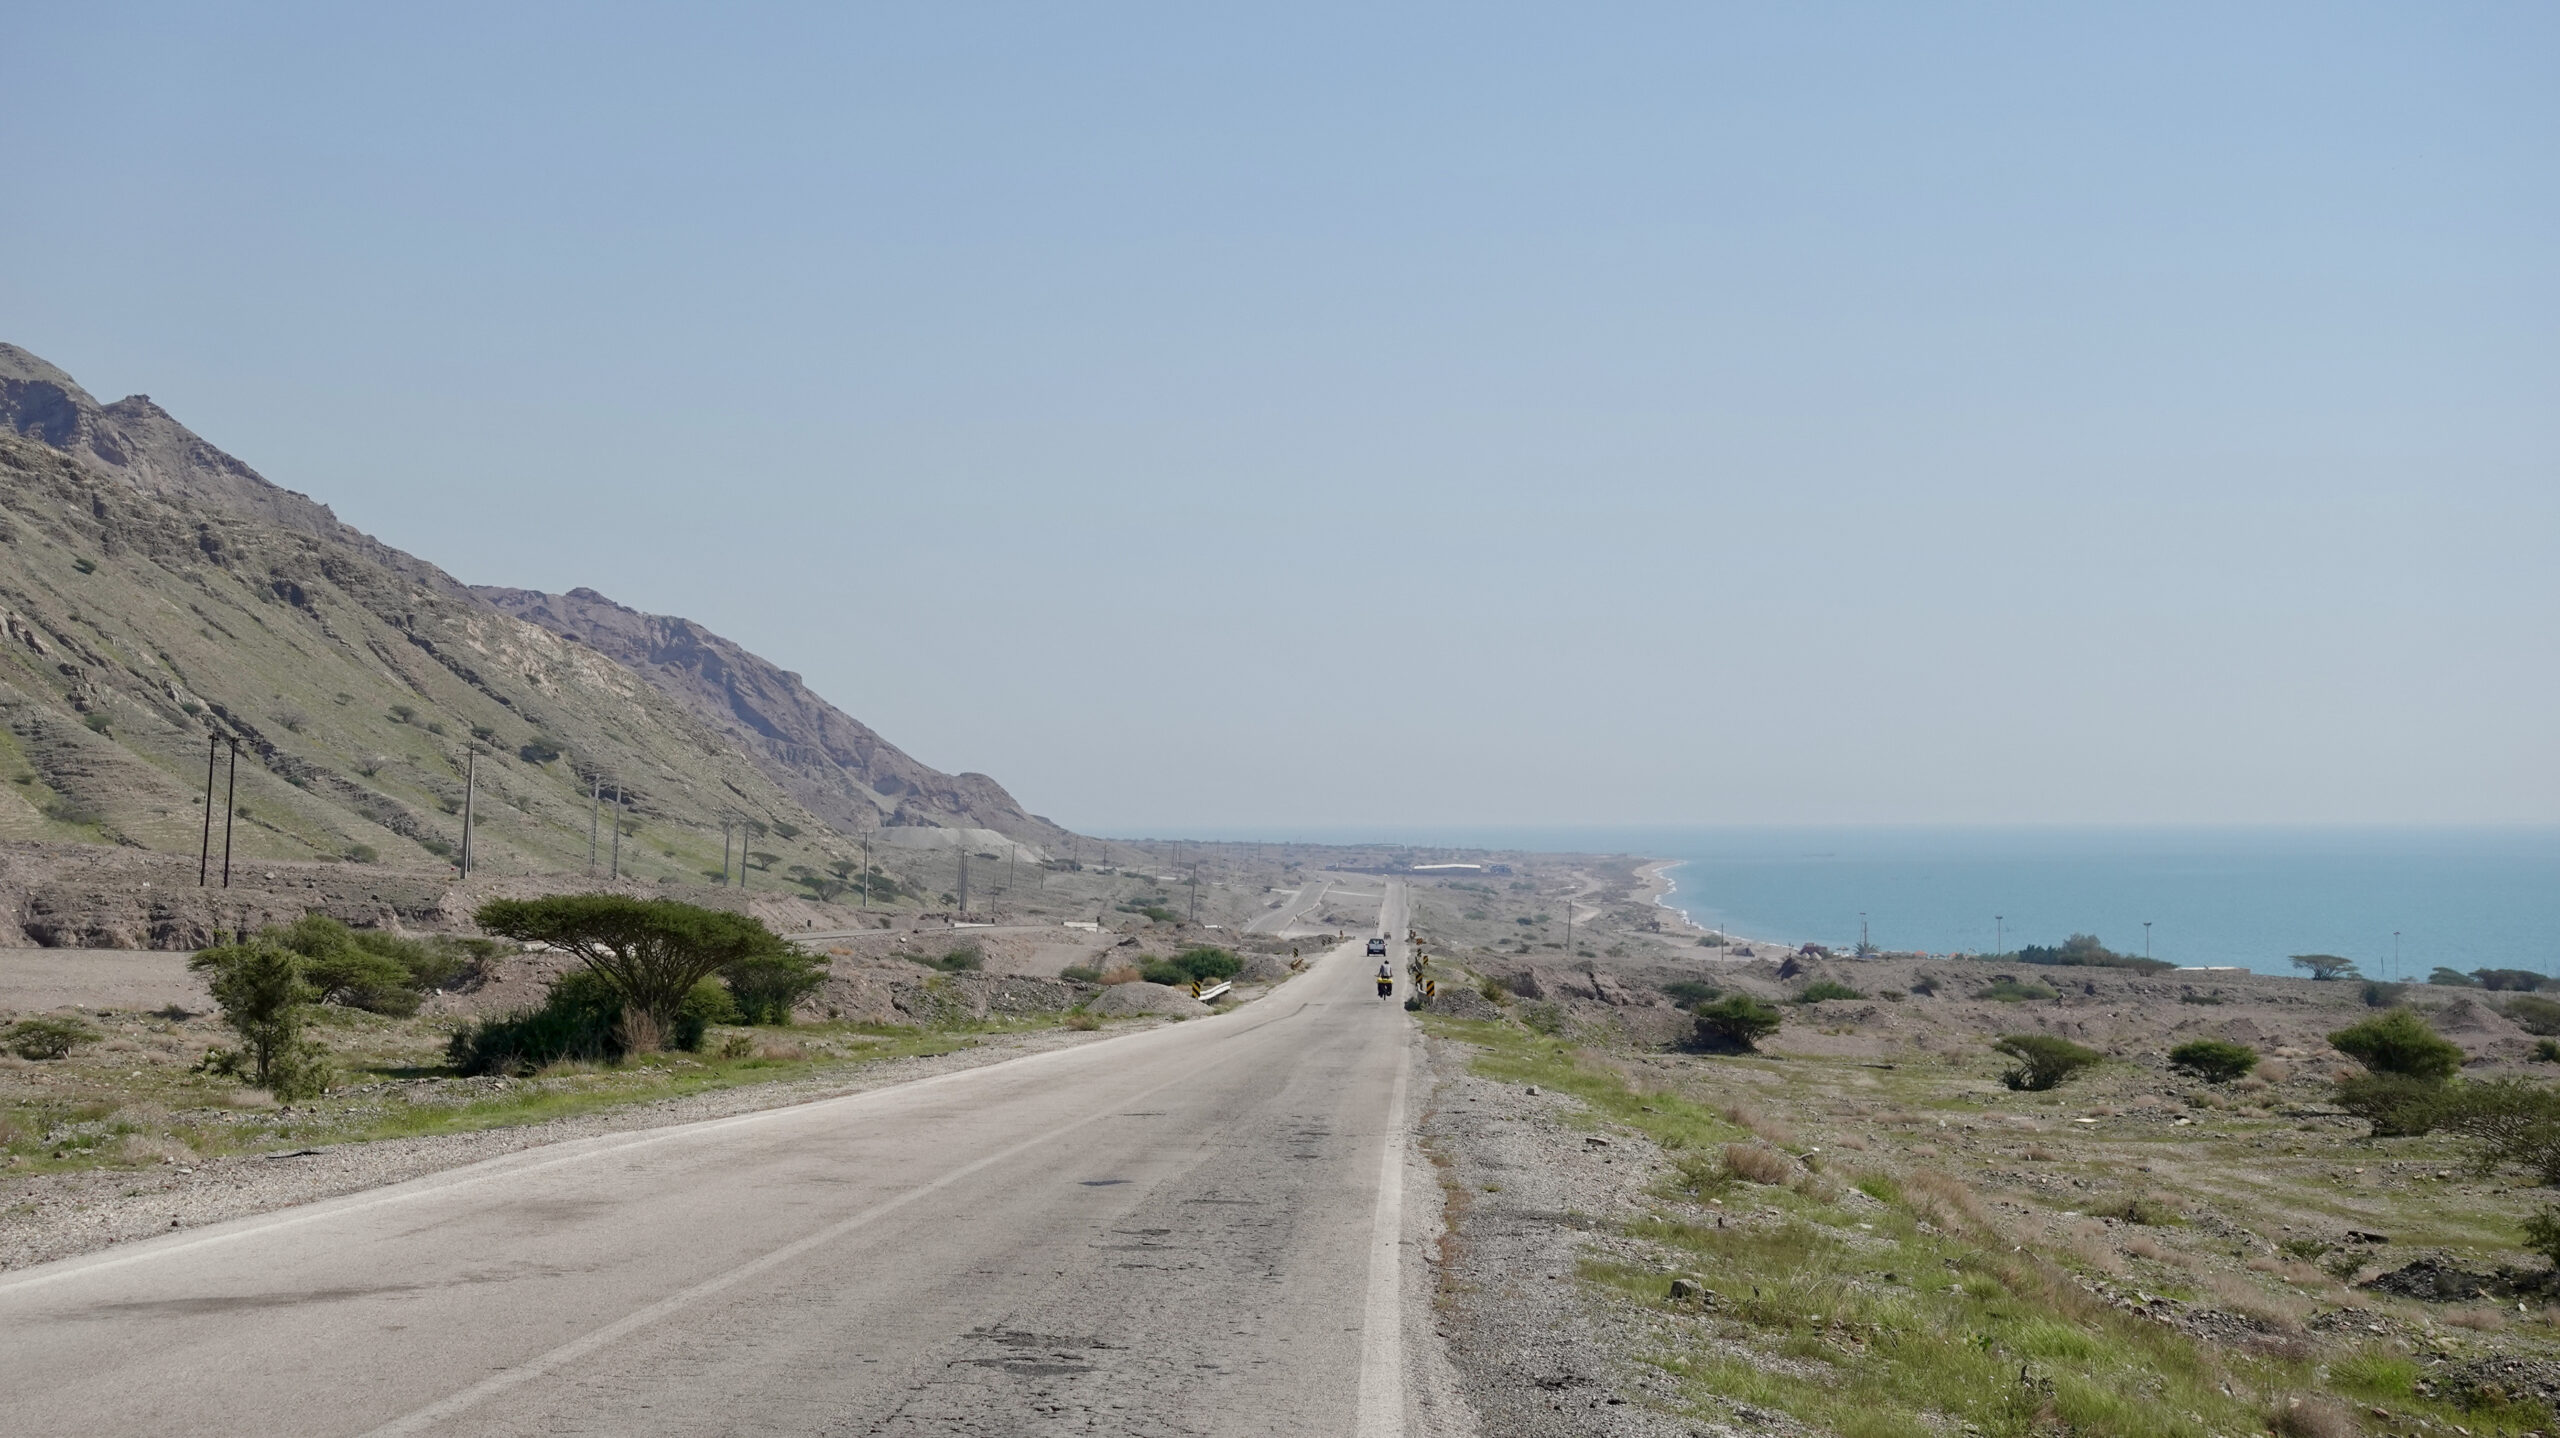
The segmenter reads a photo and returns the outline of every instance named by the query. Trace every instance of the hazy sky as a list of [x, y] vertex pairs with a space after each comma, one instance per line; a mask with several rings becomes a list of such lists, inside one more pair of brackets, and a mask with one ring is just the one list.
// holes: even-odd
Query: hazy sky
[[599, 590], [736, 636], [934, 765], [995, 773], [1032, 808], [1093, 831], [1585, 822], [2560, 820], [2560, 8], [2303, 5], [1222, 5], [22, 7], [0, 52], [0, 330], [110, 397], [141, 390], [275, 480], [471, 581]]

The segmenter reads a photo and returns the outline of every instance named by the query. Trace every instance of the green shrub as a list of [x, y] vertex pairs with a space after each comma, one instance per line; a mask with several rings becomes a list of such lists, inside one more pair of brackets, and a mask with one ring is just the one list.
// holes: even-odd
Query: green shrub
[[2505, 1015], [2532, 1034], [2547, 1036], [2560, 1036], [2560, 1001], [2528, 995], [2509, 999], [2502, 1007]]
[[2398, 1007], [2328, 1035], [2329, 1044], [2363, 1064], [2370, 1072], [2395, 1074], [2422, 1079], [2446, 1079], [2458, 1072], [2465, 1058], [2462, 1049], [2437, 1034], [2426, 1020], [2413, 1011]]
[[2549, 981], [2545, 975], [2532, 971], [2512, 969], [2482, 968], [2471, 972], [2483, 987], [2495, 991], [2530, 992], [2545, 986]]
[[2479, 980], [2468, 974], [2447, 967], [2437, 966], [2432, 972], [2427, 982], [2432, 985], [2456, 987], [2479, 987]]
[[1169, 959], [1147, 960], [1141, 966], [1141, 975], [1147, 982], [1180, 987], [1196, 982], [1209, 983], [1231, 977], [1241, 969], [1241, 962], [1231, 952], [1199, 945]]
[[0, 1035], [0, 1044], [21, 1058], [39, 1061], [59, 1060], [67, 1057], [79, 1046], [101, 1038], [98, 1030], [78, 1019], [49, 1016], [39, 1016], [18, 1021]]
[[2002, 1074], [2003, 1083], [2012, 1090], [2043, 1091], [2052, 1089], [2099, 1062], [2103, 1055], [2057, 1036], [2040, 1034], [2005, 1035], [1992, 1046], [2018, 1062]]
[[2056, 991], [2041, 984], [2022, 983], [2012, 978], [2004, 976], [1996, 979], [1976, 996], [1980, 999], [2003, 1002], [2013, 1002], [2049, 1000], [2057, 997]]
[[2435, 1126], [2479, 1142], [2487, 1163], [2511, 1163], [2533, 1171], [2544, 1186], [2560, 1186], [2560, 1092], [2519, 1077], [2447, 1085]]
[[970, 972], [984, 969], [984, 955], [976, 945], [965, 944], [956, 947], [939, 956], [911, 955], [912, 962], [947, 973]]
[[1098, 983], [1101, 977], [1101, 972], [1098, 968], [1088, 965], [1072, 965], [1061, 970], [1060, 978], [1067, 981], [1087, 984]]
[[1224, 949], [1210, 946], [1193, 946], [1177, 956], [1170, 962], [1190, 978], [1208, 982], [1232, 978], [1241, 970], [1242, 962], [1236, 955]]
[[2547, 1205], [2524, 1221], [2523, 1229], [2524, 1248], [2542, 1257], [2556, 1268], [2560, 1268], [2560, 1209]]
[[2073, 934], [2059, 947], [2026, 945], [2012, 956], [2024, 963], [2047, 966], [2081, 966], [2123, 969], [2141, 972], [2160, 972], [2176, 967], [2168, 961], [2117, 953], [2106, 948], [2093, 934]]
[[303, 1037], [307, 1008], [319, 1000], [319, 991], [303, 977], [303, 957], [278, 942], [262, 937], [244, 943], [202, 950], [189, 960], [189, 969], [205, 975], [224, 1022], [243, 1040], [240, 1055], [208, 1055], [209, 1070], [236, 1073], [283, 1099], [307, 1097], [324, 1091], [330, 1079], [324, 1053]]
[[2560, 1063], [2560, 1039], [2544, 1038], [2536, 1041], [2533, 1052], [2534, 1061], [2543, 1062]]
[[2373, 1008], [2388, 1008], [2400, 1003], [2406, 992], [2406, 985], [2366, 979], [2361, 986], [2361, 997], [2365, 1006]]
[[798, 1002], [824, 985], [829, 968], [799, 949], [793, 948], [753, 955], [733, 962], [720, 970], [720, 979], [739, 1021], [751, 1024], [789, 1025]]
[[1863, 993], [1845, 984], [1826, 979], [1812, 982], [1794, 996], [1793, 1001], [1800, 1004], [1809, 1004], [1832, 1000], [1859, 999], [1866, 997]]
[[2248, 1046], [2214, 1039], [2198, 1039], [2179, 1046], [2169, 1053], [2169, 1062], [2172, 1068], [2190, 1073], [2210, 1083], [2221, 1084], [2241, 1078], [2253, 1070], [2259, 1060], [2257, 1052]]
[[1696, 980], [1683, 979], [1662, 984], [1659, 989], [1682, 1007], [1691, 1009], [1720, 997], [1721, 990], [1714, 984]]
[[1783, 1022], [1782, 1016], [1775, 1006], [1743, 994], [1733, 994], [1699, 1008], [1694, 1012], [1698, 1038], [1710, 1047], [1752, 1051], [1760, 1040], [1777, 1031]]
[[541, 1007], [489, 1018], [457, 1030], [448, 1043], [448, 1064], [462, 1075], [496, 1074], [522, 1076], [559, 1061], [612, 1062], [622, 1058], [624, 1049], [617, 1032], [624, 1001], [607, 979], [579, 968], [553, 982]]
[[679, 1007], [670, 1036], [672, 1047], [689, 1052], [700, 1052], [710, 1025], [741, 1022], [741, 1015], [728, 986], [716, 979], [705, 979], [696, 985]]
[[2440, 1079], [2425, 1079], [2392, 1073], [2371, 1072], [2338, 1082], [2332, 1100], [2351, 1114], [2368, 1122], [2373, 1137], [2415, 1136], [2432, 1131], [2448, 1110], [2450, 1099], [2447, 1084]]

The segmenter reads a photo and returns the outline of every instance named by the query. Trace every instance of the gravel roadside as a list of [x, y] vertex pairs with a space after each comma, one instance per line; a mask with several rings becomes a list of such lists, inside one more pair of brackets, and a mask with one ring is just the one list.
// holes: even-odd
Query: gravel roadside
[[537, 1123], [472, 1132], [197, 1160], [185, 1165], [45, 1174], [0, 1181], [0, 1271], [15, 1270], [182, 1228], [191, 1228], [407, 1180], [418, 1176], [565, 1140], [678, 1124], [844, 1096], [1133, 1032], [1137, 1025], [1121, 1024], [1100, 1032], [1058, 1029], [983, 1036], [969, 1047], [938, 1055], [896, 1058], [825, 1075], [717, 1090]]
[[1462, 1397], [1482, 1433], [1514, 1438], [1602, 1435], [1606, 1438], [1675, 1438], [1740, 1432], [1666, 1413], [1676, 1398], [1669, 1379], [1622, 1356], [1656, 1341], [1639, 1315], [1614, 1310], [1575, 1279], [1584, 1253], [1618, 1246], [1607, 1236], [1644, 1212], [1643, 1191], [1667, 1167], [1657, 1149], [1639, 1135], [1592, 1124], [1578, 1099], [1477, 1076], [1469, 1071], [1469, 1046], [1435, 1038], [1426, 1040], [1429, 1103], [1417, 1124], [1423, 1149], [1438, 1172], [1438, 1251], [1424, 1256], [1436, 1284], [1437, 1330]]

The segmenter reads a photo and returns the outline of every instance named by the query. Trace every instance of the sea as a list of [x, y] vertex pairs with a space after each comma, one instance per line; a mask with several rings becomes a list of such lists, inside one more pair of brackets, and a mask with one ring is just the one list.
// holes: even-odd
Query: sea
[[1888, 951], [1995, 953], [2092, 933], [2112, 949], [2187, 966], [2236, 966], [2267, 973], [2295, 973], [2290, 956], [2315, 952], [2350, 957], [2368, 978], [2424, 980], [2434, 969], [2513, 968], [2560, 974], [2560, 827], [2452, 828], [1955, 828], [1875, 826], [1466, 829], [1292, 835], [1334, 842], [1399, 842], [1429, 847], [1635, 853], [1675, 862], [1666, 903], [1702, 926], [1754, 941], [1852, 948], [1862, 939]]

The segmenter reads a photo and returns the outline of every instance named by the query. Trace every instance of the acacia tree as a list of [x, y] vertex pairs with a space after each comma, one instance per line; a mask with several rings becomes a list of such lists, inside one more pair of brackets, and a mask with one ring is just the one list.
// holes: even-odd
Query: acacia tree
[[789, 946], [760, 921], [748, 916], [671, 901], [598, 893], [550, 896], [528, 900], [492, 900], [474, 916], [484, 932], [521, 941], [543, 943], [572, 954], [616, 990], [629, 1008], [647, 1016], [658, 1034], [672, 1032], [687, 994], [706, 977], [743, 960], [783, 954]]
[[2324, 954], [2291, 955], [2292, 966], [2308, 971], [2314, 980], [2332, 980], [2355, 975], [2357, 970], [2355, 961], [2339, 956]]

